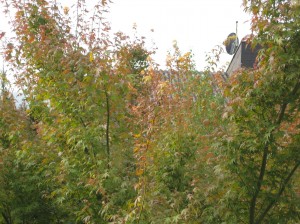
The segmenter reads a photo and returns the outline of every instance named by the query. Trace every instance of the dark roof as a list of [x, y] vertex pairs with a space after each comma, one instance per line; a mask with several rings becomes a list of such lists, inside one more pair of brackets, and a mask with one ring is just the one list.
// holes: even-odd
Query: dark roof
[[252, 44], [248, 44], [245, 42], [241, 42], [242, 46], [241, 63], [241, 67], [250, 68], [254, 68], [255, 63], [258, 52], [261, 48], [260, 46], [257, 46], [253, 49], [251, 45]]
[[255, 66], [256, 59], [258, 52], [261, 48], [260, 46], [257, 46], [254, 48], [248, 43], [244, 40], [242, 40], [229, 65], [226, 72], [227, 74], [227, 76], [229, 76], [236, 70], [240, 68], [254, 68]]

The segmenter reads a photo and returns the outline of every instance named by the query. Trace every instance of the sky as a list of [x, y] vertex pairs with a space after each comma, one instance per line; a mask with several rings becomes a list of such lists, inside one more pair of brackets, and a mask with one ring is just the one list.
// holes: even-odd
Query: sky
[[[149, 42], [154, 42], [158, 48], [157, 54], [154, 58], [163, 66], [165, 65], [165, 60], [167, 52], [172, 49], [173, 41], [176, 40], [182, 52], [191, 51], [193, 52], [197, 68], [201, 70], [206, 66], [205, 55], [210, 52], [217, 45], [221, 45], [229, 34], [236, 31], [236, 21], [238, 21], [238, 35], [240, 40], [250, 32], [250, 24], [249, 22], [250, 16], [244, 12], [242, 5], [242, 0], [114, 0], [110, 10], [110, 20], [112, 25], [112, 29], [117, 31], [119, 30], [128, 33], [132, 32], [132, 27], [135, 22], [139, 33], [147, 38]], [[225, 52], [221, 56], [221, 64], [223, 65], [230, 61], [232, 57]], [[149, 30], [154, 29], [153, 33]]]
[[[158, 49], [154, 59], [163, 67], [165, 64], [165, 59], [168, 51], [172, 50], [173, 41], [176, 40], [182, 52], [192, 51], [197, 69], [202, 70], [206, 66], [205, 55], [210, 52], [217, 45], [221, 45], [228, 35], [236, 30], [236, 21], [239, 21], [238, 30], [239, 39], [250, 33], [250, 26], [248, 21], [250, 16], [243, 11], [242, 4], [242, 0], [114, 0], [109, 9], [108, 19], [111, 23], [112, 30], [115, 32], [120, 31], [130, 35], [133, 31], [132, 27], [136, 23], [138, 34], [146, 37], [146, 41], [150, 47], [154, 44]], [[2, 13], [0, 15], [0, 31], [9, 31], [9, 27]], [[221, 66], [230, 61], [232, 57], [225, 52], [221, 56]], [[75, 4], [76, 0], [60, 0], [63, 6], [70, 6]], [[95, 4], [98, 0], [86, 0], [87, 4], [91, 5]], [[150, 32], [153, 28], [154, 32]]]

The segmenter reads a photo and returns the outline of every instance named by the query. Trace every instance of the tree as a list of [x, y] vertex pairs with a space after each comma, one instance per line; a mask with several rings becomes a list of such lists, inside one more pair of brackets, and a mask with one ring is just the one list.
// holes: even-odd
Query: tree
[[[116, 34], [111, 42], [109, 31], [109, 24], [102, 18], [108, 2], [104, 1], [96, 6], [91, 23], [87, 23], [83, 18], [86, 14], [86, 9], [84, 1], [78, 1], [75, 30], [70, 29], [73, 25], [69, 17], [69, 9], [64, 9], [64, 15], [55, 2], [39, 1], [8, 1], [7, 4], [13, 6], [16, 13], [13, 23], [16, 33], [16, 39], [14, 45], [8, 49], [7, 54], [10, 61], [17, 74], [17, 85], [23, 89], [28, 108], [27, 112], [36, 127], [37, 135], [46, 144], [39, 148], [39, 153], [43, 155], [42, 165], [48, 176], [44, 179], [38, 180], [47, 186], [52, 181], [56, 187], [46, 195], [58, 205], [64, 204], [64, 210], [74, 217], [72, 221], [102, 223], [115, 220], [127, 209], [127, 201], [135, 196], [134, 183], [136, 179], [132, 154], [132, 134], [129, 130], [134, 131], [134, 126], [131, 122], [130, 108], [134, 97], [132, 93], [136, 88], [134, 78], [131, 73], [137, 73], [146, 68], [145, 60], [149, 53], [144, 49], [142, 41], [136, 40], [131, 43], [126, 36], [120, 33]], [[38, 158], [27, 155], [22, 159], [36, 163]], [[120, 55], [124, 49], [129, 49], [124, 56]]]
[[54, 186], [50, 184], [46, 185], [40, 181], [47, 175], [47, 171], [42, 167], [44, 156], [40, 149], [42, 145], [42, 141], [38, 137], [35, 132], [34, 125], [30, 120], [22, 108], [17, 108], [13, 97], [7, 88], [9, 80], [2, 79], [3, 86], [1, 93], [1, 99], [0, 110], [1, 114], [0, 125], [0, 168], [1, 172], [0, 179], [0, 210], [2, 218], [0, 218], [2, 222], [7, 224], [18, 223], [43, 223], [51, 221], [57, 223], [65, 219], [61, 216], [67, 217], [63, 211], [58, 209], [60, 207], [54, 205], [53, 201], [50, 200], [46, 197], [50, 190]]
[[211, 144], [218, 130], [213, 127], [218, 126], [221, 112], [217, 105], [222, 105], [222, 100], [219, 95], [214, 94], [209, 75], [195, 70], [193, 58], [190, 52], [182, 54], [175, 42], [173, 52], [167, 56], [167, 71], [160, 71], [154, 62], [149, 62], [149, 70], [144, 73], [144, 88], [137, 100], [137, 104], [133, 112], [137, 118], [136, 122], [141, 126], [140, 131], [134, 135], [136, 140], [134, 150], [137, 161], [136, 173], [140, 180], [135, 187], [138, 193], [132, 211], [126, 216], [126, 221], [130, 223], [183, 223], [196, 222], [199, 218], [204, 209], [203, 201], [213, 174], [213, 163]]
[[[299, 5], [288, 1], [266, 1], [260, 0], [245, 2], [245, 8], [253, 13], [253, 32], [252, 43], [263, 47], [259, 54], [258, 70], [240, 70], [226, 82], [219, 74], [211, 75], [215, 70], [204, 72], [196, 71], [192, 52], [182, 53], [176, 43], [166, 59], [166, 70], [162, 71], [151, 57], [153, 50], [147, 50], [144, 37], [131, 39], [122, 33], [111, 34], [109, 24], [105, 19], [105, 14], [108, 9], [108, 1], [101, 1], [91, 13], [87, 8], [84, 0], [78, 0], [73, 18], [69, 8], [63, 8], [55, 1], [33, 0], [2, 0], [15, 14], [12, 24], [16, 34], [4, 50], [4, 55], [16, 76], [16, 84], [24, 93], [26, 104], [24, 109], [16, 108], [11, 97], [4, 97], [1, 106], [1, 163], [0, 190], [2, 221], [8, 223], [68, 223], [240, 223], [293, 223], [299, 221], [299, 173], [299, 127], [300, 123], [299, 106]], [[216, 65], [212, 57], [207, 60], [212, 67]], [[3, 92], [2, 96], [9, 96], [9, 92]]]
[[[223, 200], [215, 206], [221, 220], [226, 220], [233, 223], [294, 223], [299, 222], [299, 185], [299, 176], [297, 172], [300, 164], [299, 151], [299, 110], [300, 88], [298, 35], [299, 31], [299, 4], [294, 4], [290, 1], [258, 1], [245, 1], [246, 10], [252, 13], [253, 44], [260, 44], [263, 49], [259, 52], [258, 61], [258, 69], [252, 71], [246, 70], [241, 70], [231, 77], [224, 90], [224, 94], [228, 101], [223, 117], [228, 120], [229, 125], [223, 137], [223, 141], [219, 148], [220, 163], [225, 172], [221, 177], [225, 179], [222, 187], [229, 190], [222, 190]], [[229, 209], [222, 207], [223, 202]]]

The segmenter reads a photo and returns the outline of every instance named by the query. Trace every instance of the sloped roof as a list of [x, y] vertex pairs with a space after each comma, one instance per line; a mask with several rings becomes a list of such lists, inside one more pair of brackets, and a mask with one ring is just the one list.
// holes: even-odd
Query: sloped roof
[[243, 38], [229, 65], [227, 68], [226, 72], [229, 77], [235, 70], [236, 70], [240, 68], [254, 68], [255, 66], [256, 59], [258, 52], [261, 48], [261, 46], [257, 46], [254, 48], [252, 48], [251, 44], [247, 43], [246, 39], [244, 38]]

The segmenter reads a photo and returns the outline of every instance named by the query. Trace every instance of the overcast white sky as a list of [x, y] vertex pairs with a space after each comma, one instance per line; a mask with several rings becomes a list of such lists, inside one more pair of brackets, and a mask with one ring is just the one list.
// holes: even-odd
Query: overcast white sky
[[[249, 19], [249, 15], [245, 14], [241, 5], [243, 0], [113, 0], [110, 9], [109, 19], [111, 23], [113, 31], [122, 31], [128, 34], [132, 33], [133, 23], [137, 24], [138, 33], [146, 37], [150, 45], [153, 41], [158, 48], [157, 55], [154, 57], [160, 65], [164, 66], [167, 51], [171, 49], [173, 41], [176, 40], [180, 48], [183, 52], [191, 50], [194, 54], [197, 68], [201, 70], [205, 67], [205, 55], [216, 45], [221, 45], [230, 32], [235, 32], [235, 27], [236, 21], [239, 21], [238, 35], [240, 39], [251, 32], [249, 23], [244, 23]], [[1, 24], [0, 31], [7, 31], [8, 27], [5, 21], [4, 16], [1, 12], [0, 17]], [[76, 1], [74, 0], [60, 0], [64, 6], [72, 6]], [[226, 61], [230, 61], [232, 57], [225, 53], [221, 57], [223, 65]], [[87, 3], [93, 5], [98, 0], [86, 0]], [[149, 31], [154, 28], [154, 32]]]
[[[137, 24], [138, 30], [142, 35], [146, 36], [149, 41], [153, 40], [158, 48], [156, 58], [161, 65], [164, 65], [166, 52], [172, 48], [173, 40], [177, 40], [179, 47], [184, 51], [192, 50], [195, 56], [197, 68], [201, 70], [205, 67], [205, 58], [206, 52], [210, 52], [212, 48], [217, 45], [221, 45], [228, 35], [236, 30], [236, 21], [239, 21], [238, 32], [239, 39], [250, 33], [250, 27], [249, 23], [244, 23], [251, 17], [243, 11], [242, 0], [115, 0], [111, 7], [110, 13], [112, 28], [117, 31], [120, 30], [129, 33], [132, 29], [133, 23]], [[231, 56], [224, 53], [221, 59], [223, 63], [231, 60]], [[153, 27], [154, 33], [149, 32]]]

